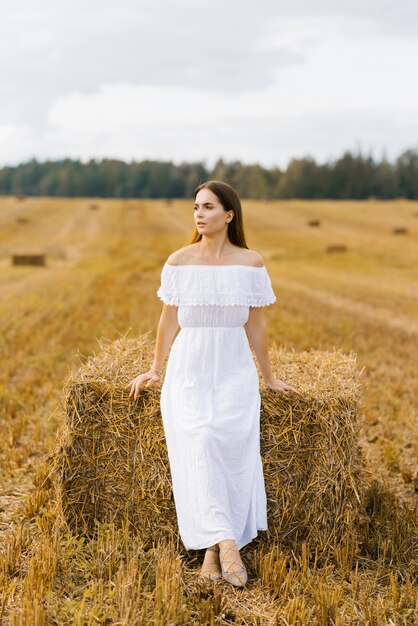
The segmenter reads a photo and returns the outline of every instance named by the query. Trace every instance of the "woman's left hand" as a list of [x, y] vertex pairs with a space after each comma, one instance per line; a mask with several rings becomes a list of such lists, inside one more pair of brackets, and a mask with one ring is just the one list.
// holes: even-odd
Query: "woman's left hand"
[[268, 388], [279, 391], [286, 395], [291, 392], [298, 394], [300, 393], [294, 388], [283, 381], [274, 377], [267, 380], [264, 379], [266, 384]]

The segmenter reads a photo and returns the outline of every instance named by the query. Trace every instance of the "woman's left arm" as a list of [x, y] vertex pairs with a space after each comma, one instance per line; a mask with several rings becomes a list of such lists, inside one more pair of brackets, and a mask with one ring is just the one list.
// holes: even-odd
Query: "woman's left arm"
[[272, 389], [286, 393], [290, 390], [298, 394], [297, 390], [274, 376], [271, 367], [268, 351], [268, 332], [264, 312], [262, 307], [250, 307], [248, 320], [244, 326], [249, 340], [255, 352], [260, 368], [262, 376], [267, 386]]

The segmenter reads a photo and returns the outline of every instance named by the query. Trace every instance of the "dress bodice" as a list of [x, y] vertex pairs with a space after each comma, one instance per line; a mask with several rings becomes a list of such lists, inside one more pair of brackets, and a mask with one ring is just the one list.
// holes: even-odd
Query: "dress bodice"
[[251, 307], [258, 307], [273, 304], [276, 299], [266, 267], [257, 267], [242, 265], [180, 265], [174, 266], [165, 262], [161, 274], [161, 285], [157, 292], [158, 297], [168, 305], [184, 306], [203, 305], [231, 306], [236, 305]]
[[166, 304], [178, 306], [178, 319], [181, 327], [235, 327], [244, 325], [248, 319], [249, 307], [259, 307], [273, 304], [276, 300], [268, 273], [265, 267], [257, 267], [241, 265], [226, 265], [222, 266], [208, 265], [171, 265], [166, 262], [163, 267], [161, 274], [161, 285], [157, 292], [158, 297]]

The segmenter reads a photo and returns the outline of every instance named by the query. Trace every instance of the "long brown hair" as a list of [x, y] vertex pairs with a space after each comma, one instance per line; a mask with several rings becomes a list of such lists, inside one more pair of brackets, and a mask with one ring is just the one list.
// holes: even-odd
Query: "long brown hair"
[[[237, 246], [248, 249], [245, 239], [241, 202], [237, 192], [230, 184], [217, 180], [210, 180], [199, 185], [194, 192], [194, 200], [201, 189], [207, 188], [215, 194], [222, 205], [225, 212], [232, 210], [234, 211], [234, 218], [228, 223], [227, 234], [231, 243]], [[195, 228], [192, 237], [188, 244], [196, 243], [202, 239], [202, 234]]]

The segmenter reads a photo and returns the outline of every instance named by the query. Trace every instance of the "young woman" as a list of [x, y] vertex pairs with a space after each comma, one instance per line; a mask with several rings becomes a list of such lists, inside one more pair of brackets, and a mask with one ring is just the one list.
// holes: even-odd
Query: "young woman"
[[238, 551], [255, 538], [259, 530], [267, 530], [267, 505], [260, 449], [260, 411], [261, 401], [257, 369], [251, 352], [250, 343], [254, 349], [263, 379], [269, 388], [286, 394], [297, 390], [274, 376], [268, 359], [268, 335], [262, 306], [274, 303], [276, 299], [262, 256], [246, 246], [240, 197], [232, 186], [219, 181], [208, 181], [198, 186], [194, 194], [194, 220], [196, 228], [191, 243], [170, 254], [162, 269], [161, 285], [156, 294], [164, 303], [157, 331], [154, 359], [149, 371], [139, 375], [129, 383], [131, 396], [137, 397], [141, 385], [147, 386], [160, 379], [166, 356], [170, 352], [161, 391], [161, 410], [169, 458], [175, 504], [180, 536], [187, 549], [207, 549], [199, 576], [214, 580], [222, 577], [237, 587], [247, 583], [247, 572]]

